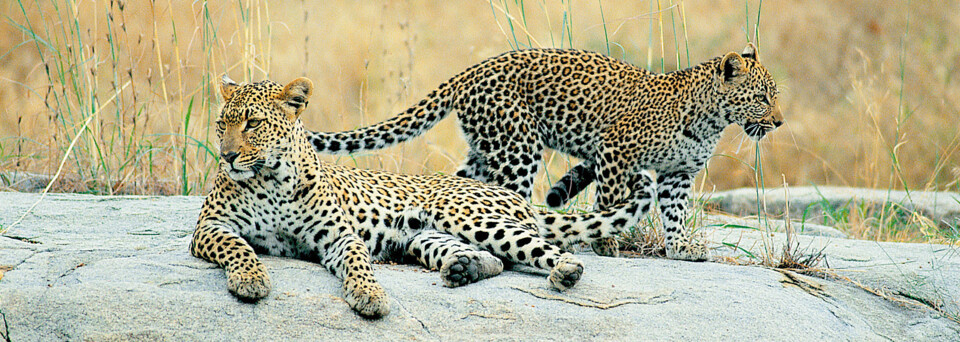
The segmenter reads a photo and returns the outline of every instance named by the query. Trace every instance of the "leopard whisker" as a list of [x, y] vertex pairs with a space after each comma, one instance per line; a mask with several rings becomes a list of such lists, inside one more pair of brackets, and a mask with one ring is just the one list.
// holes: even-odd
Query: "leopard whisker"
[[266, 162], [266, 160], [261, 158], [262, 159], [257, 159], [250, 165], [250, 169], [255, 173], [259, 173], [261, 169], [265, 166]]

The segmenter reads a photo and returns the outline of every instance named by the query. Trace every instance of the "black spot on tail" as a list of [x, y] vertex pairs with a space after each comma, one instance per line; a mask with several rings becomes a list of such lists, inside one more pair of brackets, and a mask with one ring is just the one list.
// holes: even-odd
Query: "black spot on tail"
[[546, 197], [546, 204], [550, 207], [558, 207], [563, 205], [565, 201], [563, 200], [567, 197], [565, 193], [561, 194], [560, 192], [564, 192], [563, 189], [551, 188], [549, 193]]
[[594, 168], [593, 162], [588, 161], [584, 161], [570, 169], [564, 176], [553, 185], [547, 195], [546, 200], [547, 205], [551, 207], [558, 207], [563, 205], [571, 198], [575, 196], [586, 188], [591, 183], [596, 179], [596, 174]]

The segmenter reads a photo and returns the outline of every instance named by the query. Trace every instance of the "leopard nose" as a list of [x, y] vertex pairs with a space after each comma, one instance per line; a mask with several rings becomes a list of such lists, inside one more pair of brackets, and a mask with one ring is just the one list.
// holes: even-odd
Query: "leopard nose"
[[776, 120], [772, 122], [775, 127], [780, 127], [783, 123], [783, 121], [781, 120]]
[[236, 152], [233, 151], [225, 153], [221, 153], [221, 158], [225, 160], [228, 163], [233, 163], [233, 161], [237, 158], [239, 154]]

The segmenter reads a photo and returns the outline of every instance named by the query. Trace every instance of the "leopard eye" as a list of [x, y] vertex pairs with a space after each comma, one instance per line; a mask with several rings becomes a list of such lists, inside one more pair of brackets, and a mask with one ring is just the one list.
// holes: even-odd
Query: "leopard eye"
[[261, 123], [263, 121], [260, 119], [249, 119], [247, 122], [247, 124], [246, 129], [249, 130], [257, 128]]
[[225, 122], [221, 121], [217, 121], [216, 123], [219, 130], [221, 131], [225, 131], [226, 126]]
[[770, 104], [770, 102], [768, 96], [765, 95], [767, 94], [757, 94], [756, 96], [755, 94], [755, 99], [763, 104], [767, 105], [768, 107]]

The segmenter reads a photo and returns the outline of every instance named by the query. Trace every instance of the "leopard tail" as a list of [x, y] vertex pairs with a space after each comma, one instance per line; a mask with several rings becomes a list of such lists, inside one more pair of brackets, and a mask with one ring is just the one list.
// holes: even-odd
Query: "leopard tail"
[[394, 117], [370, 126], [358, 128], [350, 131], [336, 132], [318, 132], [308, 131], [308, 139], [317, 152], [331, 154], [348, 154], [363, 151], [382, 149], [404, 142], [421, 135], [433, 127], [450, 114], [457, 85], [461, 83], [460, 80], [471, 68], [447, 81], [431, 92], [421, 101]]
[[540, 236], [553, 244], [563, 247], [567, 247], [582, 242], [590, 243], [602, 238], [613, 237], [627, 229], [636, 225], [652, 206], [654, 195], [652, 188], [646, 191], [635, 189], [629, 199], [601, 211], [577, 213], [562, 213], [550, 211], [541, 211], [538, 215], [540, 219]]

